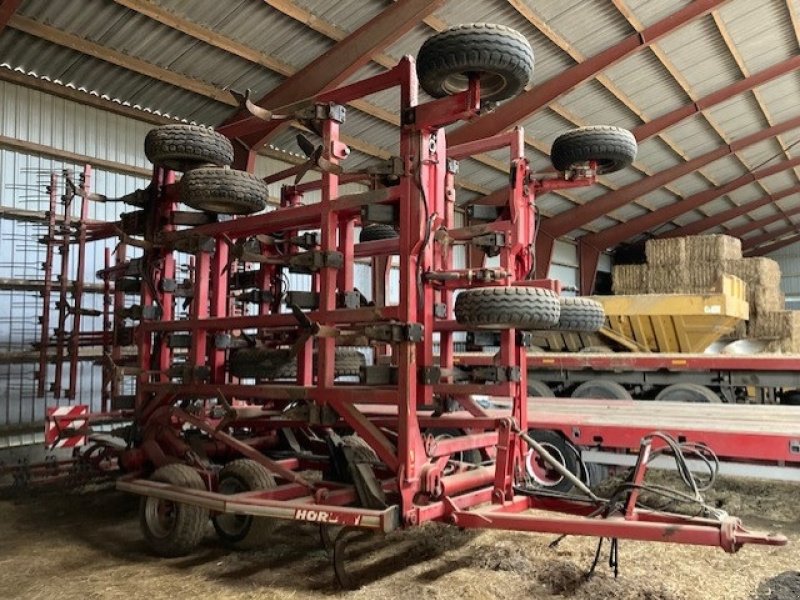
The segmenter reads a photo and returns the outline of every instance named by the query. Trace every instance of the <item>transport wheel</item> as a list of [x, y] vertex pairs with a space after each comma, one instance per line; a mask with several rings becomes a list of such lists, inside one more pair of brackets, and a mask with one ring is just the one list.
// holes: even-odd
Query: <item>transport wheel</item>
[[624, 169], [634, 161], [637, 153], [637, 144], [633, 135], [627, 130], [611, 126], [588, 126], [571, 130], [557, 137], [551, 146], [551, 161], [555, 169], [559, 171], [566, 171], [577, 165], [584, 164], [594, 160], [597, 164], [597, 174], [611, 173]]
[[455, 317], [459, 323], [475, 327], [500, 329], [505, 328], [534, 329], [547, 329], [558, 323], [560, 308], [559, 299], [552, 291], [534, 287], [485, 287], [462, 290], [458, 295], [455, 302]]
[[[160, 556], [169, 557], [185, 556], [195, 549], [203, 537], [209, 516], [208, 510], [202, 507], [144, 496], [140, 504], [140, 526], [145, 538], [152, 549]], [[152, 480], [190, 489], [205, 490], [206, 486], [197, 471], [185, 464], [176, 463], [162, 466], [151, 475]]]
[[230, 166], [233, 160], [233, 148], [230, 140], [224, 136], [208, 128], [195, 125], [176, 124], [157, 127], [149, 131], [145, 138], [145, 153], [148, 159], [155, 165], [182, 172], [187, 171], [202, 165]]
[[587, 332], [597, 332], [602, 328], [605, 322], [605, 315], [603, 305], [596, 301], [589, 298], [571, 297], [560, 297], [560, 314], [558, 324], [554, 329], [564, 331]]
[[[297, 377], [297, 359], [290, 357], [289, 350], [281, 349], [255, 348], [245, 348], [232, 353], [229, 362], [229, 370], [231, 375], [242, 378], [269, 379], [289, 379]], [[334, 377], [359, 376], [361, 367], [366, 365], [366, 356], [358, 350], [341, 348], [336, 350], [335, 356]]]
[[188, 172], [181, 178], [180, 200], [186, 205], [201, 211], [218, 214], [244, 215], [259, 212], [265, 208], [268, 189], [265, 183], [256, 176], [243, 171], [217, 168], [199, 168]]
[[681, 383], [667, 386], [657, 394], [655, 398], [656, 401], [690, 402], [701, 403], [721, 403], [721, 398], [713, 391], [707, 387], [698, 384], [690, 383]]
[[359, 242], [364, 242], [389, 239], [393, 239], [400, 236], [393, 226], [384, 224], [371, 224], [362, 228], [359, 237]]
[[[557, 432], [550, 430], [530, 429], [527, 434], [540, 444], [553, 457], [573, 474], [580, 477], [580, 467], [576, 450]], [[527, 474], [537, 485], [552, 491], [567, 492], [573, 488], [573, 483], [557, 471], [531, 448], [526, 455], [525, 465]]]
[[613, 381], [600, 379], [585, 382], [576, 387], [570, 397], [577, 398], [607, 399], [612, 400], [631, 400], [632, 396], [623, 386]]
[[583, 462], [585, 467], [583, 471], [584, 475], [583, 481], [591, 488], [598, 486], [609, 477], [609, 470], [607, 466], [602, 464], [591, 462]]
[[528, 397], [554, 397], [555, 395], [549, 386], [545, 383], [539, 380], [531, 379], [531, 376], [529, 372], [527, 384], [527, 393]]
[[[273, 531], [275, 522], [269, 518], [229, 513], [219, 513], [212, 518], [212, 523], [217, 534], [226, 544], [239, 548], [252, 548], [264, 545]], [[219, 473], [218, 493], [229, 495], [252, 491], [272, 489], [276, 487], [276, 482], [272, 474], [264, 467], [252, 459], [237, 459], [225, 465]]]
[[471, 73], [480, 77], [480, 99], [487, 101], [499, 101], [511, 98], [523, 91], [533, 75], [534, 58], [532, 49], [527, 39], [517, 31], [501, 25], [477, 23], [454, 26], [429, 38], [424, 42], [417, 55], [417, 73], [421, 87], [432, 97], [437, 98], [458, 93], [467, 89]]

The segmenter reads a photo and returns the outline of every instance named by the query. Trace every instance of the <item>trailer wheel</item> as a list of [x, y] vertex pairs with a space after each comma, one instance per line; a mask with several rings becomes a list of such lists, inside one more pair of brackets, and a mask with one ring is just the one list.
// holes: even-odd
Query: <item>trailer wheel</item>
[[217, 168], [199, 168], [188, 172], [181, 178], [181, 201], [186, 205], [201, 211], [219, 214], [244, 215], [258, 212], [266, 208], [266, 199], [269, 193], [266, 184], [256, 176], [243, 171]]
[[623, 386], [613, 381], [600, 379], [585, 382], [577, 386], [572, 393], [570, 397], [577, 398], [607, 399], [612, 400], [631, 400], [632, 396]]
[[586, 332], [597, 332], [602, 328], [605, 322], [605, 314], [603, 305], [596, 301], [589, 298], [573, 297], [560, 297], [560, 314], [558, 323], [555, 329], [563, 331]]
[[627, 130], [621, 128], [609, 126], [588, 126], [571, 130], [557, 137], [551, 146], [551, 161], [555, 169], [559, 171], [567, 171], [575, 166], [593, 161], [597, 163], [597, 174], [613, 173], [628, 167], [635, 159], [637, 152], [637, 144], [633, 135]]
[[[155, 553], [164, 557], [173, 557], [184, 556], [192, 552], [202, 540], [209, 516], [208, 510], [202, 507], [145, 496], [140, 503], [140, 526], [146, 540]], [[162, 466], [151, 475], [152, 480], [180, 487], [205, 491], [206, 487], [200, 475], [192, 468], [185, 464], [176, 463]]]
[[154, 165], [164, 167], [176, 171], [185, 172], [205, 164], [220, 166], [230, 166], [233, 160], [233, 149], [230, 139], [208, 128], [196, 125], [176, 124], [157, 127], [149, 131], [145, 138], [145, 153], [147, 157]]
[[[252, 548], [265, 545], [274, 528], [274, 521], [268, 518], [228, 513], [219, 513], [212, 518], [212, 523], [217, 534], [226, 544], [240, 548]], [[218, 492], [224, 494], [236, 494], [252, 491], [272, 489], [276, 487], [276, 482], [272, 474], [256, 461], [249, 459], [237, 459], [225, 465], [219, 473]]]
[[800, 392], [795, 391], [782, 395], [780, 404], [787, 405], [800, 406]]
[[455, 301], [455, 316], [459, 323], [474, 327], [499, 329], [508, 328], [531, 329], [547, 329], [558, 323], [560, 305], [558, 297], [549, 290], [533, 287], [486, 287], [461, 290]]
[[721, 403], [721, 398], [713, 391], [707, 387], [698, 384], [690, 383], [680, 383], [671, 385], [665, 388], [658, 393], [655, 398], [656, 401], [690, 402], [697, 403]]
[[[527, 434], [540, 444], [553, 457], [573, 474], [580, 477], [580, 469], [577, 452], [562, 435], [552, 430], [530, 429]], [[526, 455], [525, 465], [527, 474], [538, 486], [562, 493], [570, 491], [573, 487], [573, 483], [558, 472], [538, 455], [534, 450], [530, 449]]]
[[384, 224], [371, 224], [362, 228], [359, 237], [359, 242], [366, 242], [379, 240], [392, 239], [399, 237], [398, 233], [393, 226]]
[[[229, 370], [231, 375], [242, 378], [269, 379], [291, 379], [297, 377], [297, 359], [289, 356], [289, 351], [284, 349], [252, 348], [245, 348], [232, 353], [229, 362]], [[366, 365], [366, 356], [355, 349], [336, 349], [334, 371], [334, 377], [359, 376], [361, 367]]]
[[555, 396], [550, 387], [544, 382], [537, 380], [532, 380], [529, 373], [527, 384], [527, 397], [545, 397], [550, 398]]
[[519, 95], [533, 76], [534, 56], [530, 44], [523, 34], [502, 25], [479, 23], [454, 26], [429, 38], [424, 42], [417, 55], [417, 73], [421, 87], [434, 98], [438, 98], [459, 93], [467, 89], [470, 75], [475, 74], [480, 77], [481, 100], [501, 101]]

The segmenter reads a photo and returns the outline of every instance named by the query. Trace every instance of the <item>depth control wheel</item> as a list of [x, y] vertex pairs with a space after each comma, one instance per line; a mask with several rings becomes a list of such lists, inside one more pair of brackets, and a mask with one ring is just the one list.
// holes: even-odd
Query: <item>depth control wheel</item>
[[[213, 516], [212, 522], [217, 535], [227, 544], [239, 548], [250, 548], [262, 546], [266, 543], [274, 528], [274, 521], [268, 518], [228, 513], [223, 513]], [[277, 486], [274, 477], [260, 464], [250, 459], [239, 459], [231, 462], [223, 467], [219, 474], [218, 492], [224, 494], [237, 494], [252, 491], [273, 489]]]
[[628, 167], [635, 159], [637, 152], [637, 143], [632, 133], [624, 129], [610, 126], [586, 126], [569, 131], [556, 138], [551, 149], [551, 161], [555, 169], [559, 171], [567, 171], [578, 165], [596, 162], [598, 174], [612, 173]]
[[[202, 539], [207, 525], [209, 515], [208, 510], [202, 507], [145, 496], [140, 503], [140, 526], [145, 538], [152, 549], [160, 556], [169, 557], [185, 556], [193, 551]], [[180, 487], [201, 490], [207, 489], [202, 478], [195, 469], [184, 464], [175, 463], [163, 466], [156, 470], [150, 478], [154, 481], [165, 483]]]
[[469, 288], [460, 292], [456, 299], [454, 310], [456, 319], [459, 323], [478, 328], [515, 328], [528, 330], [533, 329], [546, 329], [558, 324], [560, 308], [559, 298], [552, 291], [534, 287], [498, 287]]
[[434, 98], [460, 93], [468, 88], [470, 75], [479, 77], [481, 99], [487, 101], [500, 101], [511, 98], [522, 92], [532, 77], [534, 62], [533, 52], [529, 42], [521, 33], [502, 25], [475, 23], [454, 26], [429, 38], [424, 42], [417, 55], [417, 72], [421, 87]]

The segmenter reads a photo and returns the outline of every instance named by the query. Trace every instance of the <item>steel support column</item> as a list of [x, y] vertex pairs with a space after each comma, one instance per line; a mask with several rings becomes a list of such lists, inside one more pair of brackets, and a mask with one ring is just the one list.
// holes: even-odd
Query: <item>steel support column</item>
[[613, 46], [593, 56], [509, 101], [496, 111], [485, 115], [457, 129], [449, 135], [452, 144], [457, 145], [473, 140], [495, 135], [509, 129], [558, 97], [593, 77], [603, 70], [636, 52], [653, 44], [661, 38], [691, 21], [706, 14], [724, 4], [727, 0], [696, 0], [678, 11], [637, 33], [632, 34]]
[[595, 246], [583, 239], [578, 238], [579, 277], [580, 295], [586, 295], [591, 294], [594, 286], [594, 282], [599, 263], [599, 258], [603, 249]]

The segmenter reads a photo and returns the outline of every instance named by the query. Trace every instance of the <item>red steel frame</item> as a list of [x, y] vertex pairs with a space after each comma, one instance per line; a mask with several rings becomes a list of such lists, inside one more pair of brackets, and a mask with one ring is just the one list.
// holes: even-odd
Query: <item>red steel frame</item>
[[[318, 183], [283, 188], [282, 207], [267, 213], [179, 230], [172, 222], [177, 206], [177, 190], [172, 172], [154, 169], [145, 240], [150, 243], [141, 262], [141, 306], [148, 310], [135, 330], [139, 359], [134, 419], [139, 442], [120, 456], [120, 463], [133, 473], [117, 481], [120, 490], [231, 512], [383, 530], [441, 520], [465, 527], [484, 527], [720, 546], [732, 552], [745, 543], [784, 544], [784, 537], [746, 532], [737, 519], [710, 520], [645, 511], [627, 503], [624, 511], [602, 518], [590, 517], [597, 504], [518, 493], [516, 485], [528, 449], [519, 434], [530, 427], [527, 411], [528, 353], [513, 329], [501, 331], [500, 350], [493, 364], [519, 376], [494, 383], [458, 383], [454, 377], [454, 332], [466, 329], [454, 319], [452, 302], [455, 290], [480, 285], [537, 285], [558, 289], [557, 282], [529, 280], [533, 265], [534, 193], [594, 183], [593, 164], [580, 173], [547, 180], [533, 180], [525, 155], [522, 129], [449, 148], [442, 126], [478, 115], [481, 104], [477, 78], [463, 93], [419, 105], [414, 60], [407, 56], [386, 73], [316, 96], [315, 101], [324, 108], [398, 86], [401, 102], [400, 154], [404, 172], [397, 187], [362, 194], [340, 195], [340, 176], [327, 169]], [[322, 266], [312, 274], [312, 289], [318, 293], [318, 308], [305, 313], [305, 326], [274, 302], [252, 315], [234, 314], [229, 287], [231, 247], [250, 236], [284, 233], [284, 237], [309, 228], [320, 231], [318, 253], [342, 253], [343, 267]], [[318, 458], [271, 459], [263, 452], [278, 444], [277, 430], [289, 428], [301, 436], [310, 430], [324, 431], [332, 427], [353, 430], [371, 446], [384, 466], [375, 468], [378, 482], [389, 503], [386, 508], [353, 507], [359, 499], [354, 486], [329, 481], [309, 482], [297, 471], [320, 467]], [[454, 160], [508, 147], [511, 183], [498, 220], [484, 227], [457, 228], [455, 222]], [[420, 338], [410, 336], [391, 343], [397, 385], [344, 384], [334, 379], [336, 339], [361, 335], [377, 324], [421, 327]], [[297, 346], [297, 382], [243, 384], [227, 374], [224, 349], [215, 346], [215, 334], [248, 331], [266, 343], [285, 345], [288, 338]], [[281, 484], [273, 490], [227, 496], [214, 492], [216, 472], [181, 435], [186, 426], [204, 432], [203, 451], [211, 459], [240, 455], [255, 460], [277, 476]], [[340, 293], [353, 290], [354, 257], [371, 256], [382, 269], [374, 297], [384, 297], [390, 255], [396, 255], [400, 289], [399, 304], [340, 309]], [[195, 252], [189, 319], [175, 319], [175, 296], [163, 282], [176, 279], [174, 243], [212, 237], [216, 251]], [[491, 231], [505, 234], [497, 269], [454, 270], [450, 243], [468, 243], [473, 236]], [[394, 204], [399, 218], [399, 239], [354, 244], [353, 231], [363, 206], [373, 203]], [[188, 461], [207, 477], [209, 491], [189, 490], [141, 478], [149, 469], [177, 460]], [[334, 167], [348, 154], [339, 137], [340, 122], [330, 117], [322, 120], [323, 156]], [[262, 242], [261, 286], [276, 285], [283, 275], [272, 247]], [[476, 448], [493, 460], [491, 466], [471, 467], [459, 462], [455, 471], [445, 469], [455, 453]], [[511, 399], [511, 412], [485, 411], [470, 397], [476, 393]], [[282, 414], [283, 409], [299, 399], [314, 403], [309, 420]], [[190, 347], [180, 356], [167, 341], [171, 333], [191, 334]], [[433, 440], [430, 430], [465, 430], [461, 437]], [[320, 189], [320, 203], [301, 204], [303, 191]], [[523, 514], [529, 508], [543, 508], [567, 513], [561, 516]], [[458, 410], [431, 413], [431, 407], [456, 403]], [[446, 305], [444, 318], [434, 317], [434, 305]], [[174, 374], [175, 362], [184, 358], [179, 379]], [[316, 376], [312, 366], [313, 346], [317, 354]], [[642, 452], [648, 453], [652, 442], [645, 441]], [[471, 509], [489, 502], [479, 513]], [[438, 337], [439, 357], [433, 354]]]

